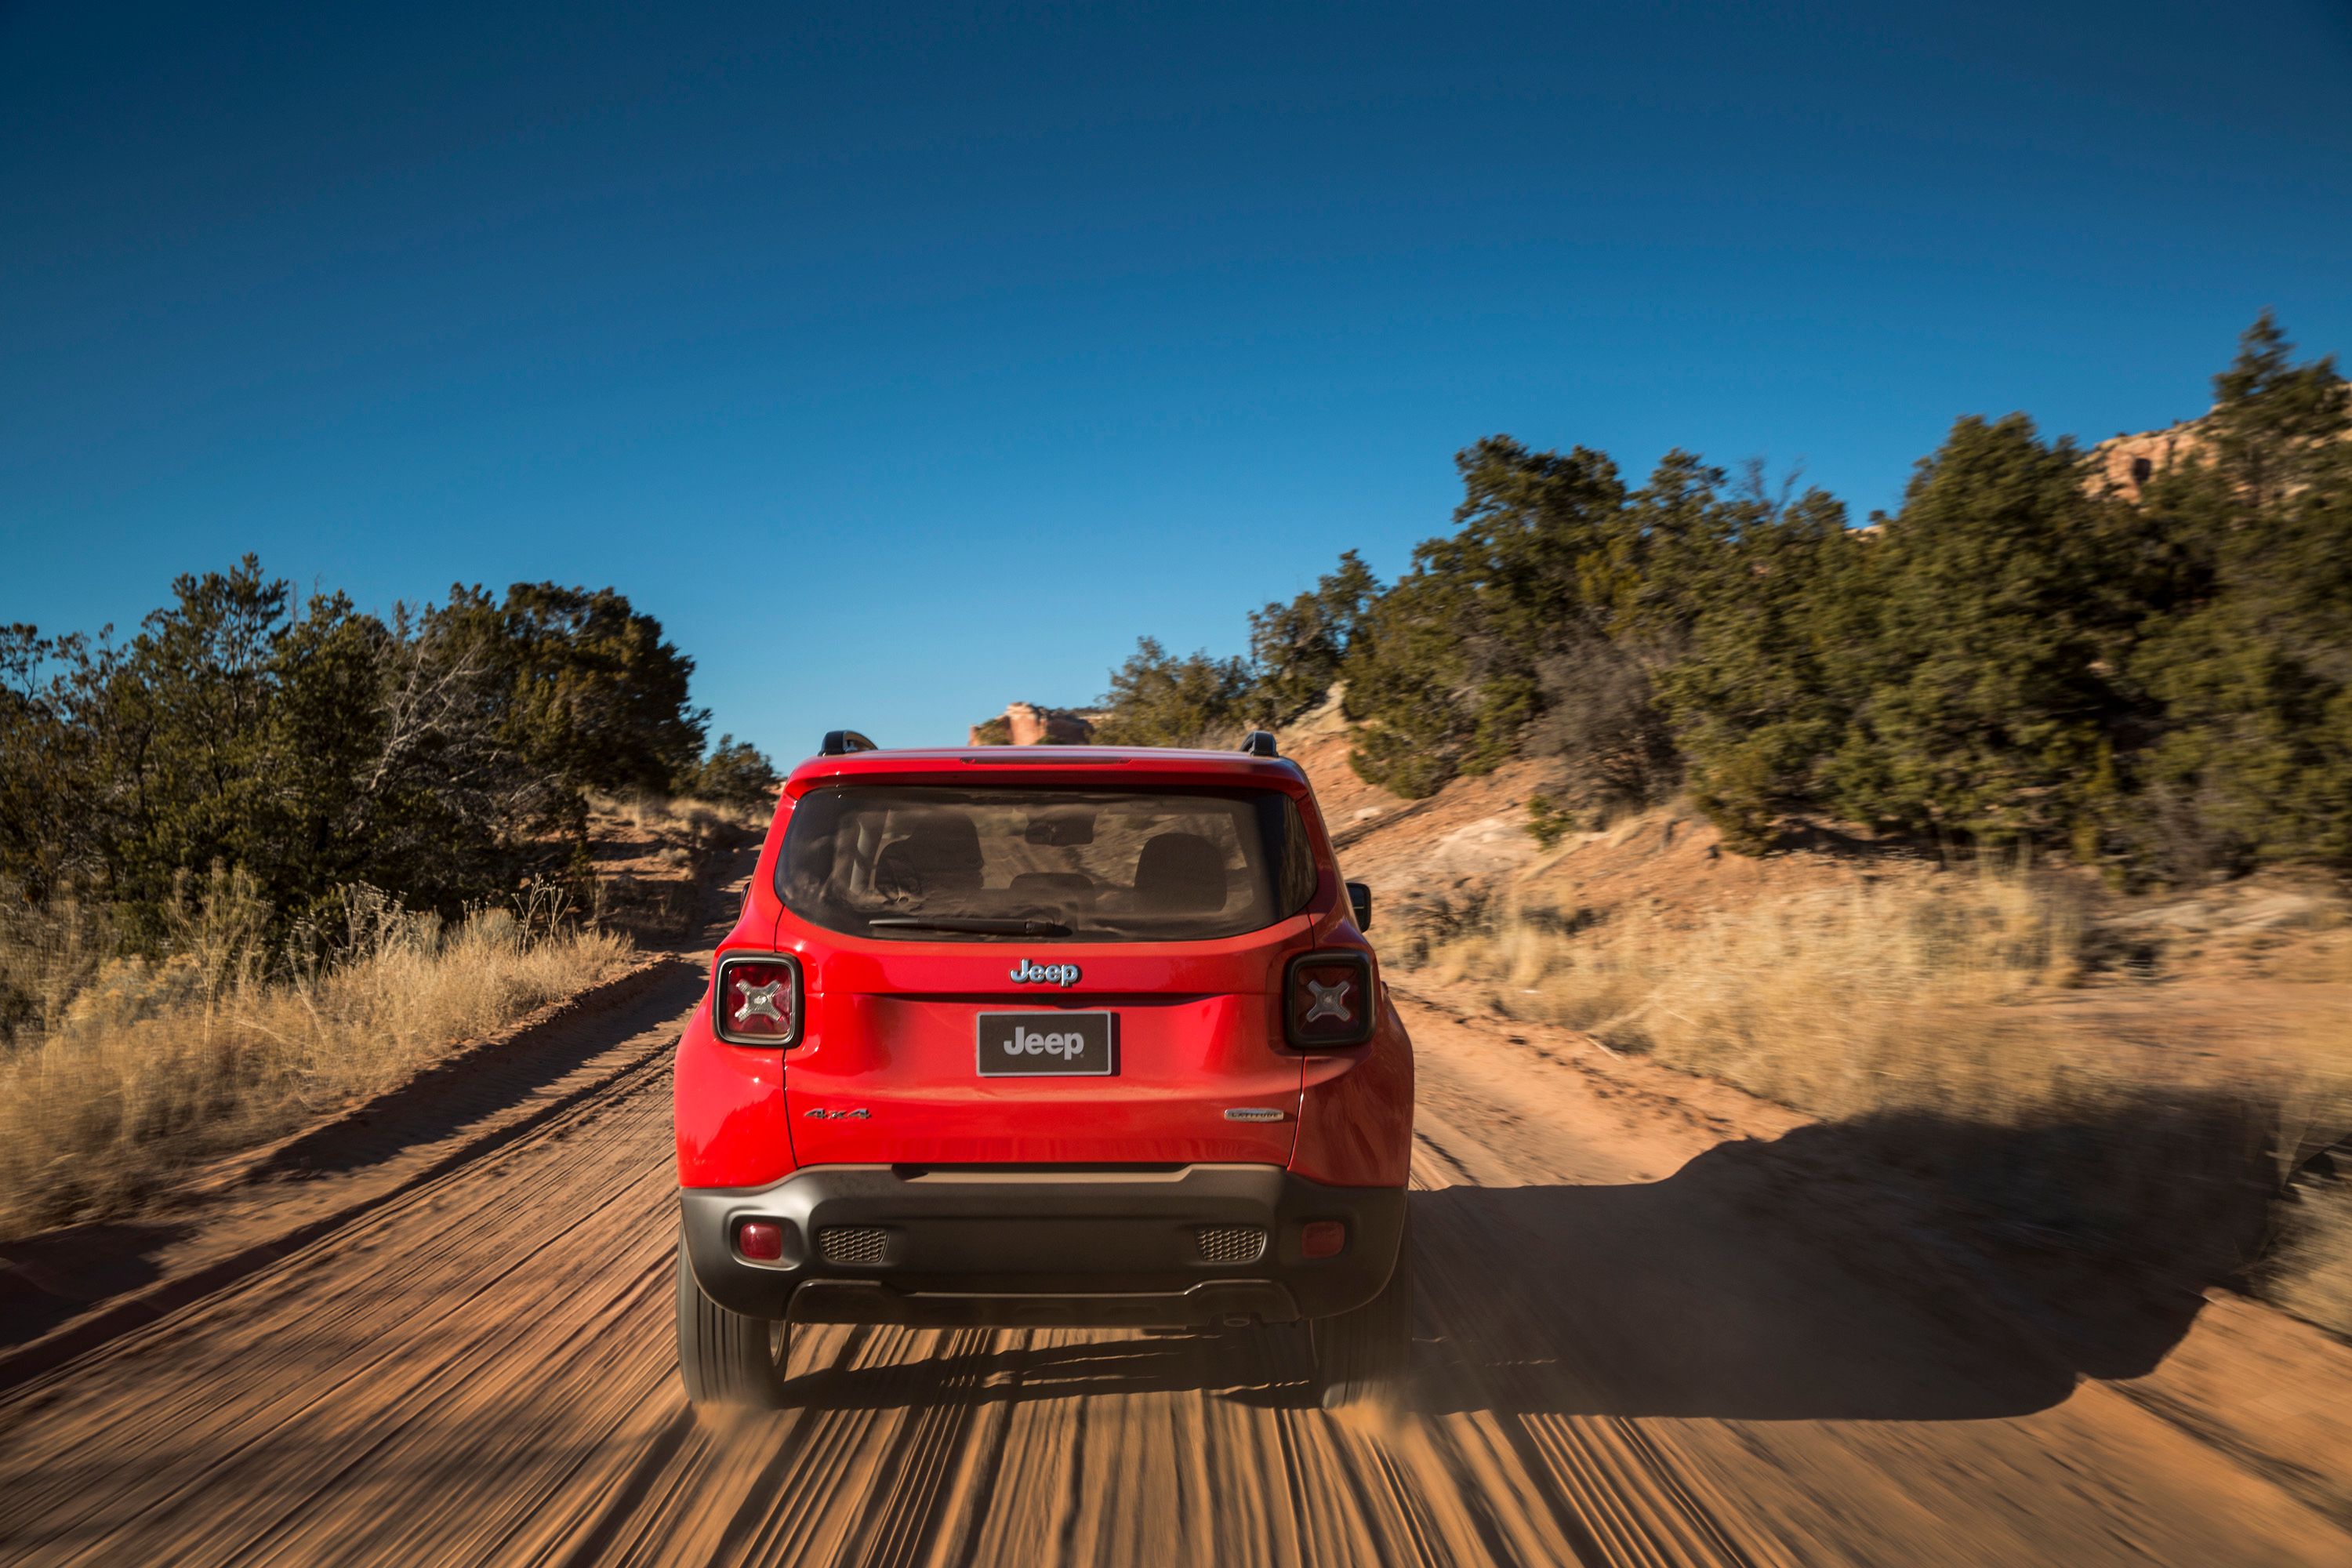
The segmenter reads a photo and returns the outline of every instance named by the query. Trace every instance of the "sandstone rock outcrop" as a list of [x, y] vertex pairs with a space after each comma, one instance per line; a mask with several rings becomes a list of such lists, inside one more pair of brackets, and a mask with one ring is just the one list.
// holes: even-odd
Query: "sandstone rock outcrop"
[[2121, 434], [2099, 443], [2090, 450], [2095, 470], [2090, 484], [2135, 501], [2142, 499], [2147, 484], [2171, 466], [2195, 461], [2207, 455], [2211, 443], [2213, 414], [2179, 422], [2163, 429], [2137, 434]]
[[2091, 451], [2096, 476], [2093, 483], [2135, 500], [2140, 499], [2146, 483], [2177, 462], [2187, 461], [2203, 451], [2208, 440], [2205, 418], [2183, 421], [2157, 431], [2116, 436], [2096, 445]]
[[1080, 745], [1091, 743], [1097, 711], [1050, 708], [1026, 702], [1013, 702], [1000, 716], [970, 728], [970, 744], [1054, 745]]

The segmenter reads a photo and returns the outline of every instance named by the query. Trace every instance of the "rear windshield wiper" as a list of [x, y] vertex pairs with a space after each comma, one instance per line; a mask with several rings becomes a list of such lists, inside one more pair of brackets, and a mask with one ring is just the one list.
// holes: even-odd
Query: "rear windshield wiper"
[[882, 916], [869, 919], [866, 923], [870, 927], [975, 934], [995, 934], [1042, 937], [1067, 936], [1073, 933], [1069, 926], [1050, 920], [1003, 918], [941, 918], [913, 916]]

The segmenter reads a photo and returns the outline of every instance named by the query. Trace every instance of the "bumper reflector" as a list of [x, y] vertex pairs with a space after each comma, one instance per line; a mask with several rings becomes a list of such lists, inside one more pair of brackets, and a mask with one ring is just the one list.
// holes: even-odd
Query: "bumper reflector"
[[736, 1233], [736, 1247], [742, 1257], [754, 1260], [775, 1261], [782, 1258], [783, 1250], [782, 1226], [773, 1222], [746, 1221], [738, 1226]]
[[1346, 1223], [1339, 1220], [1317, 1220], [1303, 1225], [1300, 1234], [1301, 1252], [1307, 1259], [1322, 1259], [1338, 1256], [1346, 1248]]

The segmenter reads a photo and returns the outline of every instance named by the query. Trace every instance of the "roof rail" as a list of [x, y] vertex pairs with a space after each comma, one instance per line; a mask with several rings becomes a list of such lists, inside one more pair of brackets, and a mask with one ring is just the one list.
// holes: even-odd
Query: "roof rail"
[[1241, 751], [1255, 757], [1272, 758], [1277, 756], [1276, 738], [1273, 732], [1264, 730], [1248, 731], [1240, 747]]
[[824, 733], [819, 754], [825, 756], [838, 756], [862, 751], [873, 751], [878, 749], [874, 742], [861, 732], [850, 730], [834, 730]]

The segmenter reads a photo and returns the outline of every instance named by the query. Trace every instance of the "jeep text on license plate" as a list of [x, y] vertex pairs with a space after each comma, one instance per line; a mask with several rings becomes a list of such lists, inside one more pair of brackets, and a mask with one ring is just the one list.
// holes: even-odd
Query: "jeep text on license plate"
[[977, 1071], [982, 1076], [1108, 1076], [1116, 1073], [1115, 1016], [1108, 1011], [1058, 1012], [986, 1012], [977, 1015]]

